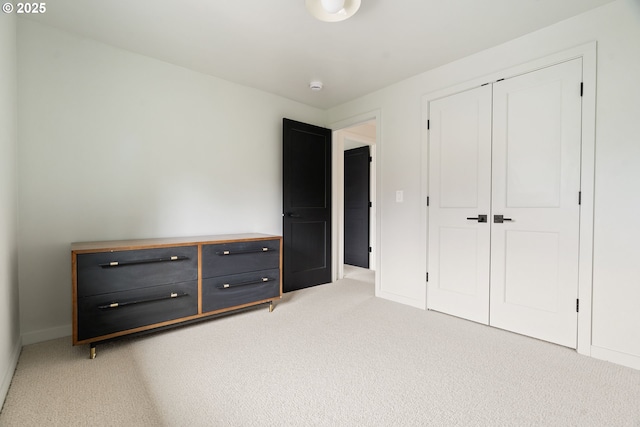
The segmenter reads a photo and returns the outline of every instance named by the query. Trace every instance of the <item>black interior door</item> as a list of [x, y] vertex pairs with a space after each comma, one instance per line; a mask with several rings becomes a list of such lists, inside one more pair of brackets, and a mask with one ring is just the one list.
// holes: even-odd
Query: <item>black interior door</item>
[[370, 196], [370, 160], [369, 145], [344, 151], [344, 263], [369, 269], [369, 262]]
[[283, 124], [283, 291], [287, 292], [329, 282], [331, 281], [331, 131], [332, 130], [284, 118]]

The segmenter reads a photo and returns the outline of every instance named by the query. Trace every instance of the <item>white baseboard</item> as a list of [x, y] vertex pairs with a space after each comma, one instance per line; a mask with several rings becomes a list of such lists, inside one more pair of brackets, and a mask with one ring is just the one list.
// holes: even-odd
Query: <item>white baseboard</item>
[[21, 352], [22, 344], [20, 336], [15, 344], [7, 370], [3, 373], [2, 380], [0, 384], [0, 408], [2, 408], [5, 400], [13, 377], [19, 358]]
[[71, 337], [72, 331], [72, 327], [73, 326], [69, 325], [64, 326], [46, 329], [41, 330], [22, 334], [22, 344], [27, 345], [59, 338], [67, 336]]
[[640, 356], [636, 355], [633, 355], [595, 346], [591, 346], [591, 356], [595, 358], [612, 362], [621, 365], [635, 369], [640, 370]]
[[426, 310], [426, 304], [422, 301], [417, 301], [413, 299], [403, 296], [387, 292], [377, 290], [376, 288], [375, 296], [384, 299], [421, 309]]

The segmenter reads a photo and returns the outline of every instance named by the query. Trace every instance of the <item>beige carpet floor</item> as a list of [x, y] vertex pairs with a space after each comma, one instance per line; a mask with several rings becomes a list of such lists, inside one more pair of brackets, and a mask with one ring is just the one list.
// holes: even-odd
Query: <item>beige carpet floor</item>
[[576, 351], [437, 313], [420, 310], [374, 297], [372, 272], [349, 269], [348, 279], [287, 294], [271, 313], [264, 307], [168, 331], [99, 345], [97, 359], [88, 360], [88, 346], [72, 347], [70, 337], [24, 347], [0, 417], [0, 426], [407, 426], [640, 426], [640, 371], [578, 355]]

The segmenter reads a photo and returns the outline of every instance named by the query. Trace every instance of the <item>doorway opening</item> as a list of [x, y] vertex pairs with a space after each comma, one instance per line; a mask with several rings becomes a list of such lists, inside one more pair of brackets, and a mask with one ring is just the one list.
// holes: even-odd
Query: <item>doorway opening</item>
[[[342, 126], [333, 126], [334, 132], [333, 138], [335, 171], [334, 178], [335, 233], [334, 238], [335, 267], [334, 281], [352, 275], [368, 271], [375, 272], [377, 268], [377, 230], [376, 175], [377, 119], [374, 118]], [[360, 207], [354, 217], [354, 188], [345, 188], [345, 184], [350, 187], [353, 180], [349, 177], [350, 171], [353, 167], [351, 159], [355, 156], [360, 158], [368, 150], [368, 190], [360, 186], [355, 191], [357, 200], [366, 200], [367, 205], [365, 214]], [[362, 174], [362, 161], [355, 159], [359, 166], [355, 166], [356, 174]], [[359, 262], [354, 260], [354, 249], [358, 256]], [[365, 226], [361, 223], [361, 219], [369, 223]], [[375, 275], [376, 289], [379, 275]], [[362, 239], [368, 240], [366, 246]], [[357, 194], [362, 191], [369, 194]], [[362, 255], [363, 250], [368, 253]], [[354, 238], [359, 241], [354, 242]]]

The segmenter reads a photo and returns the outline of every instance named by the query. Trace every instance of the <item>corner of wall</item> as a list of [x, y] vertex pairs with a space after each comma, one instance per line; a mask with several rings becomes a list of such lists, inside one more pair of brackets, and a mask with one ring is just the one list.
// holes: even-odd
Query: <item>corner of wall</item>
[[28, 345], [51, 340], [59, 338], [67, 337], [71, 337], [72, 333], [72, 325], [64, 325], [66, 326], [61, 326], [23, 333], [21, 336], [21, 340], [23, 345]]
[[0, 410], [3, 405], [6, 399], [11, 382], [13, 378], [14, 373], [17, 366], [22, 347], [22, 339], [19, 337], [17, 341], [14, 345], [9, 362], [5, 371], [2, 375], [2, 379], [0, 383], [0, 402], [3, 404], [0, 404]]
[[17, 223], [18, 219], [17, 178], [17, 31], [17, 19], [14, 14], [1, 14], [0, 19], [0, 204], [2, 208], [0, 212], [0, 375], [0, 402], [4, 402], [19, 358], [21, 347], [21, 338], [19, 334], [19, 300], [17, 246]]

